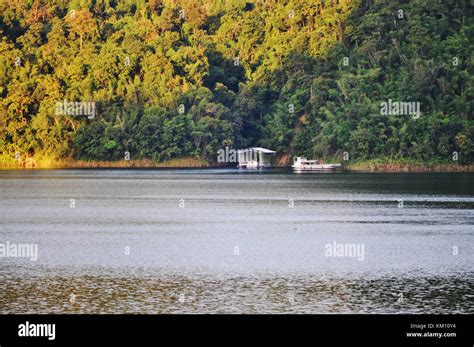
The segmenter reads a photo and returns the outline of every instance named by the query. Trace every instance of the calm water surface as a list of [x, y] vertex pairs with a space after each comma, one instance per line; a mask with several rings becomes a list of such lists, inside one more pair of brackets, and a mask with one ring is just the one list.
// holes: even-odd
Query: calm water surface
[[[390, 174], [337, 172], [297, 174], [282, 170], [243, 173], [233, 169], [208, 169], [203, 170], [78, 170], [0, 171], [0, 243], [33, 243], [38, 245], [38, 260], [0, 257], [0, 313], [474, 313], [474, 173]], [[339, 244], [358, 244], [364, 247], [363, 257], [326, 257], [326, 244]]]

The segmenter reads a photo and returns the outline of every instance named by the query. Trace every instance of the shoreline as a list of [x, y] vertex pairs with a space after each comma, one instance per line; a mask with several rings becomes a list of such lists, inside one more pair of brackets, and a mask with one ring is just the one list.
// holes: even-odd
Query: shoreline
[[[140, 169], [165, 168], [184, 169], [209, 168], [228, 168], [232, 166], [217, 166], [203, 160], [192, 158], [179, 158], [161, 162], [156, 162], [147, 159], [143, 160], [98, 161], [63, 160], [55, 161], [48, 160], [44, 161], [25, 160], [20, 163], [15, 162], [3, 163], [0, 162], [0, 170], [54, 170], [83, 169], [125, 169], [129, 168]], [[394, 173], [401, 172], [413, 173], [430, 172], [474, 172], [474, 164], [430, 164], [412, 163], [392, 161], [387, 162], [373, 161], [350, 162], [343, 165], [343, 171], [360, 172], [390, 172]], [[277, 168], [284, 168], [287, 166], [274, 166]]]
[[189, 158], [179, 158], [161, 162], [156, 162], [148, 159], [140, 160], [99, 161], [92, 161], [70, 160], [72, 159], [54, 161], [50, 160], [32, 160], [30, 158], [20, 163], [14, 162], [4, 163], [0, 162], [0, 170], [32, 170], [55, 169], [102, 169], [137, 168], [137, 169], [144, 168], [200, 168], [209, 167], [208, 163], [199, 159]]
[[405, 172], [409, 173], [438, 172], [474, 172], [474, 164], [468, 164], [464, 165], [458, 164], [421, 164], [405, 163], [395, 162], [381, 163], [361, 162], [347, 165], [347, 169], [354, 172], [387, 172], [400, 173]]

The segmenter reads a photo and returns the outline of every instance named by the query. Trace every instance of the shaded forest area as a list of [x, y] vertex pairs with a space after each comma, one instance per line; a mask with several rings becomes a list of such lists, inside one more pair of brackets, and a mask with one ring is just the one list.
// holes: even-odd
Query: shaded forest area
[[[122, 160], [127, 151], [131, 159], [160, 161], [189, 157], [209, 162], [216, 161], [217, 151], [225, 146], [237, 148], [257, 145], [275, 149], [282, 165], [293, 155], [340, 160], [344, 152], [352, 160], [384, 159], [443, 163], [452, 162], [454, 152], [459, 163], [470, 164], [474, 159], [473, 86], [473, 9], [469, 0], [409, 1], [379, 0], [271, 0], [267, 1], [215, 0], [124, 0], [0, 0], [0, 164], [27, 159], [52, 161], [65, 159], [109, 161]], [[380, 113], [380, 104], [389, 100], [420, 102], [421, 117]], [[56, 114], [56, 104], [64, 101], [95, 102], [97, 116]]]

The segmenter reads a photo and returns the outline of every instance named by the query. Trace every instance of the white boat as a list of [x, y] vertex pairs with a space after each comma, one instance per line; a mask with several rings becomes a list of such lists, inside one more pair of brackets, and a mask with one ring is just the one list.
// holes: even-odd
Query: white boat
[[248, 169], [258, 169], [260, 167], [258, 161], [252, 160], [247, 162], [246, 161], [245, 165], [240, 166], [243, 167], [244, 167]]
[[341, 166], [341, 164], [326, 164], [322, 163], [321, 164], [319, 160], [307, 160], [307, 158], [303, 157], [294, 157], [294, 161], [292, 167], [295, 171], [306, 171], [329, 170], [333, 170]]

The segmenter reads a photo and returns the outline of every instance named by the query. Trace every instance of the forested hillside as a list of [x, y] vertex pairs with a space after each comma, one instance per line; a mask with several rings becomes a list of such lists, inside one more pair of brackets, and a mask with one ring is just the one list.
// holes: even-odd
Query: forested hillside
[[[161, 0], [150, 1], [138, 0], [0, 0], [0, 162], [7, 163], [32, 158], [36, 161], [70, 159], [120, 161], [128, 151], [131, 159], [167, 160], [172, 158], [193, 157], [212, 162], [216, 160], [217, 151], [225, 146], [236, 148], [257, 145], [275, 149], [282, 165], [292, 155], [325, 158], [341, 158], [345, 154], [349, 160], [384, 158], [433, 162], [452, 162], [454, 154], [460, 163], [473, 163], [474, 155], [473, 22], [471, 0], [408, 1], [382, 0]], [[95, 103], [95, 116], [58, 114], [57, 102]], [[381, 112], [381, 102], [419, 102], [420, 116]]]

